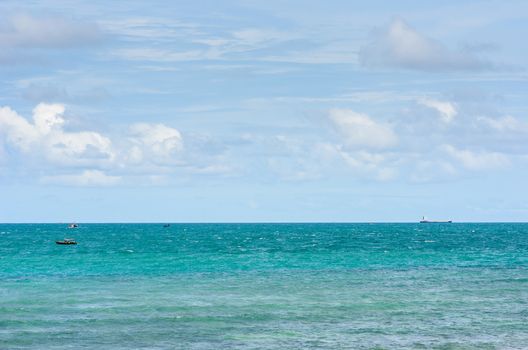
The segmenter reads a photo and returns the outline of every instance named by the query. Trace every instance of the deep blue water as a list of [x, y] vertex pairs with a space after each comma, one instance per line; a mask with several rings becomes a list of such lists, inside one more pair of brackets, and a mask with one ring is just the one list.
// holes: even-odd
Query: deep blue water
[[[316, 349], [528, 349], [528, 224], [454, 224], [173, 224], [167, 228], [160, 224], [81, 224], [78, 229], [68, 229], [64, 224], [0, 224], [0, 349]], [[76, 238], [77, 246], [58, 246], [54, 241], [65, 237]]]

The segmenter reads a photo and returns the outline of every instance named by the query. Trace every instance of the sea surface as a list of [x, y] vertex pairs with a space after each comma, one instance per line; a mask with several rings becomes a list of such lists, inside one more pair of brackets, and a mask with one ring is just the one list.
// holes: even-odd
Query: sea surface
[[[528, 224], [454, 224], [172, 224], [169, 228], [159, 224], [80, 224], [79, 229], [68, 229], [66, 224], [0, 224], [0, 349], [528, 349]], [[55, 241], [66, 237], [77, 239], [78, 245], [66, 246], [56, 245]]]

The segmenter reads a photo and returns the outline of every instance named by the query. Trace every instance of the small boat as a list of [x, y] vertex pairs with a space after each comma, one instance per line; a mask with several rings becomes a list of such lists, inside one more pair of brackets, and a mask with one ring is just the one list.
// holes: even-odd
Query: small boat
[[164, 224], [163, 227], [165, 228], [170, 227], [170, 224]]
[[78, 228], [78, 224], [74, 223], [72, 223], [68, 225], [68, 228], [72, 229], [74, 228]]
[[61, 241], [57, 241], [54, 243], [61, 245], [76, 245], [77, 243], [74, 239], [70, 239], [66, 238], [65, 239]]

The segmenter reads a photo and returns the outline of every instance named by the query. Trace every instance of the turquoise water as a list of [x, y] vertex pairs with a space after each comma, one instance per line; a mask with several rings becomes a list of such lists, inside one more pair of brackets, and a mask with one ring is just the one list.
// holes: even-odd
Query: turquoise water
[[[386, 349], [528, 349], [528, 224], [455, 224], [174, 224], [165, 229], [161, 224], [82, 224], [74, 230], [56, 224], [0, 224], [0, 349]], [[54, 241], [65, 237], [76, 238], [77, 246], [58, 246]]]

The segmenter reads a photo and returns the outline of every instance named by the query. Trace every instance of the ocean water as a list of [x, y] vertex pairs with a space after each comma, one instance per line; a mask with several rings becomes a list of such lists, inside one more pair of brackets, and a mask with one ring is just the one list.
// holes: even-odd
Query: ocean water
[[[63, 224], [0, 224], [0, 349], [528, 349], [528, 224], [454, 224], [174, 224], [167, 228], [160, 224], [81, 224], [78, 229], [69, 229]], [[65, 237], [76, 238], [77, 246], [57, 246], [54, 241]]]

